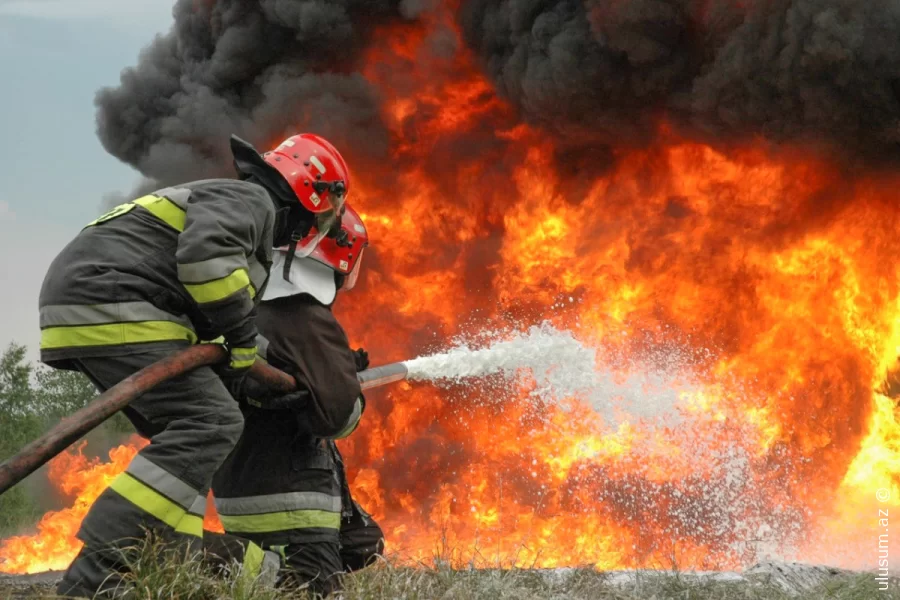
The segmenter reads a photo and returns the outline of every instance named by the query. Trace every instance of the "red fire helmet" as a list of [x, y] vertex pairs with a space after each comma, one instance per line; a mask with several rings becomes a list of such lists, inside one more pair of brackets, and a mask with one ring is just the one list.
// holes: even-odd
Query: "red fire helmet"
[[[335, 237], [328, 237], [321, 240], [309, 257], [331, 268], [346, 277], [342, 290], [348, 291], [354, 288], [358, 280], [363, 254], [369, 243], [367, 231], [362, 220], [356, 211], [350, 205], [344, 205], [345, 210], [341, 223], [341, 232]], [[316, 235], [312, 231], [310, 235]]]
[[297, 256], [308, 256], [339, 221], [350, 186], [350, 175], [346, 162], [334, 146], [325, 139], [314, 134], [306, 133], [289, 137], [273, 150], [264, 154], [264, 160], [282, 175], [296, 195], [302, 206], [314, 214], [316, 236], [308, 236], [297, 243]]

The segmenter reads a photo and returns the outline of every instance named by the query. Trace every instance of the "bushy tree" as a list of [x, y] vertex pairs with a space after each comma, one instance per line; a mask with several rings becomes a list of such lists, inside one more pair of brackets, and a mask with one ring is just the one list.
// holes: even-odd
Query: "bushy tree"
[[[32, 367], [25, 361], [25, 347], [11, 344], [0, 358], [0, 460], [4, 460], [11, 456], [29, 441], [37, 437], [41, 432], [42, 419], [33, 402], [34, 395], [31, 384]], [[29, 497], [23, 486], [19, 485], [0, 496], [0, 535], [14, 531], [23, 523], [33, 521], [38, 515], [38, 509]]]
[[73, 413], [87, 404], [96, 396], [97, 392], [92, 383], [84, 376], [77, 372], [38, 367], [34, 374], [34, 391], [35, 409], [46, 419], [53, 421]]
[[[62, 419], [88, 404], [97, 394], [93, 384], [78, 372], [51, 369], [42, 365], [36, 367], [26, 360], [26, 347], [12, 343], [0, 356], [0, 462], [12, 456], [28, 443], [38, 437]], [[0, 496], [0, 537], [14, 533], [35, 521], [44, 510], [21, 483]], [[99, 427], [96, 435], [112, 439], [132, 430], [129, 422], [120, 413]]]

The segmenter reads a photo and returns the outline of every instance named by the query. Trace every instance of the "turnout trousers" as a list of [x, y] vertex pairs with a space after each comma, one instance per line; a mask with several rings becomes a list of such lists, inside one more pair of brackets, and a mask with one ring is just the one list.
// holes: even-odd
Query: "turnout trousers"
[[[128, 567], [123, 560], [123, 549], [138, 544], [151, 532], [159, 539], [188, 551], [202, 551], [202, 525], [206, 497], [214, 474], [239, 439], [243, 426], [243, 417], [237, 403], [211, 368], [203, 367], [169, 380], [144, 394], [123, 411], [141, 436], [151, 439], [129, 465], [99, 496], [84, 519], [77, 536], [85, 545], [68, 569], [57, 589], [59, 595], [91, 597], [98, 592], [107, 593], [114, 591]], [[112, 357], [86, 357], [73, 359], [75, 366], [103, 392], [143, 368], [163, 358], [182, 345], [150, 344], [142, 352]]]
[[368, 567], [384, 550], [384, 536], [378, 524], [354, 500], [342, 519], [338, 541], [323, 541], [300, 543], [292, 543], [285, 546], [270, 546], [283, 554], [284, 568], [279, 579], [280, 585], [295, 586], [305, 586], [315, 596], [326, 596], [341, 588], [341, 575]]
[[377, 522], [354, 501], [351, 505], [350, 515], [342, 518], [339, 540], [284, 544], [261, 544], [265, 551], [257, 544], [239, 536], [204, 531], [203, 545], [209, 566], [218, 574], [226, 574], [233, 565], [238, 564], [251, 576], [260, 576], [281, 586], [294, 587], [304, 587], [315, 596], [326, 595], [339, 589], [341, 574], [359, 570], [369, 566], [384, 550], [384, 536]]
[[251, 410], [247, 416], [247, 425], [240, 441], [214, 478], [213, 487], [217, 510], [226, 533], [254, 542], [266, 550], [279, 553], [282, 557], [283, 567], [278, 580], [279, 585], [294, 587], [304, 586], [311, 595], [327, 595], [340, 588], [342, 573], [363, 568], [384, 549], [384, 537], [378, 525], [351, 497], [342, 458], [334, 442], [302, 435], [288, 415]]

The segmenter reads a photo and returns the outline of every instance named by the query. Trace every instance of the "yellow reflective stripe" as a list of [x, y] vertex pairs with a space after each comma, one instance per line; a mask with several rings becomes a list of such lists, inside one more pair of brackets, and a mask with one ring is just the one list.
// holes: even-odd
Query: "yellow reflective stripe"
[[271, 544], [268, 548], [268, 550], [276, 553], [280, 556], [282, 561], [287, 561], [286, 550], [286, 545], [272, 546]]
[[177, 205], [167, 198], [148, 195], [133, 201], [133, 203], [144, 208], [178, 232], [182, 232], [185, 228], [186, 212]]
[[220, 515], [220, 519], [225, 530], [229, 533], [262, 533], [310, 528], [317, 528], [340, 529], [340, 513], [317, 510], [296, 510], [283, 512], [253, 515], [230, 516]]
[[116, 323], [97, 325], [89, 325], [66, 327], [50, 327], [42, 330], [40, 348], [47, 349], [117, 345], [163, 341], [182, 340], [194, 343], [198, 340], [195, 332], [187, 327], [168, 321], [146, 321], [142, 322]]
[[229, 275], [223, 278], [200, 284], [183, 284], [192, 297], [199, 303], [208, 303], [217, 301], [225, 298], [247, 287], [251, 284], [246, 270], [242, 268], [234, 271]]
[[134, 203], [126, 203], [117, 206], [86, 225], [85, 227], [90, 227], [104, 222], [125, 214], [134, 208]]
[[241, 576], [251, 579], [254, 579], [259, 576], [264, 557], [264, 552], [261, 547], [251, 541], [245, 550], [242, 568]]
[[187, 512], [183, 507], [170, 500], [155, 490], [126, 473], [122, 473], [113, 480], [109, 487], [131, 503], [173, 528], [177, 527]]
[[120, 205], [89, 223], [86, 227], [96, 225], [130, 212], [136, 206], [141, 206], [178, 232], [183, 232], [185, 225], [186, 211], [167, 198], [151, 195], [147, 195], [125, 204]]
[[196, 536], [197, 537], [202, 537], [203, 533], [203, 517], [188, 513], [180, 520], [175, 528], [175, 531], [183, 534]]
[[230, 359], [230, 366], [235, 369], [248, 368], [253, 365], [257, 357], [257, 347], [242, 348], [240, 347], [231, 348]]

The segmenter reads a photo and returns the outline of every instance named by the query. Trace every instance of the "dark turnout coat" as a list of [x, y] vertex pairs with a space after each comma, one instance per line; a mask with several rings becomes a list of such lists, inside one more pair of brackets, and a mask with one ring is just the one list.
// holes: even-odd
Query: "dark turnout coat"
[[356, 375], [355, 358], [344, 331], [329, 308], [305, 293], [260, 303], [257, 320], [261, 335], [260, 353], [273, 366], [294, 374], [300, 387], [310, 392], [305, 404], [300, 410], [265, 410], [254, 407], [252, 397], [243, 402], [245, 428], [241, 439], [215, 477], [213, 483], [216, 507], [226, 532], [270, 545], [338, 540], [342, 511], [349, 513], [351, 507], [340, 456], [332, 440], [349, 435], [357, 426], [365, 404]]
[[251, 182], [227, 179], [218, 179], [193, 182], [161, 190], [117, 207], [88, 225], [67, 245], [51, 264], [40, 292], [41, 359], [52, 366], [72, 369], [71, 358], [119, 356], [145, 351], [148, 346], [184, 345], [223, 335], [232, 343], [244, 342], [251, 347], [257, 332], [253, 320], [256, 298], [262, 294], [271, 264], [275, 205], [265, 188]]

